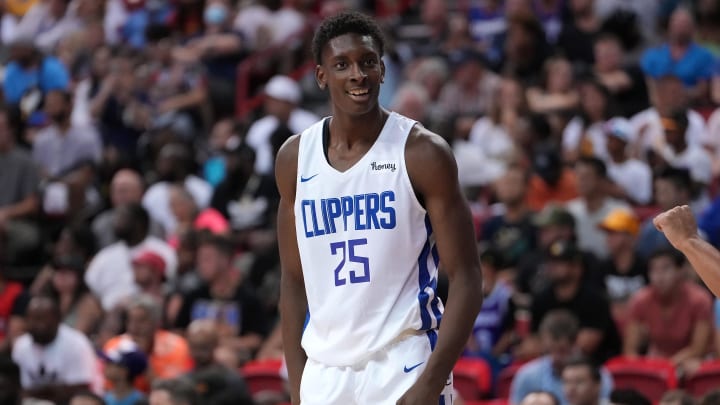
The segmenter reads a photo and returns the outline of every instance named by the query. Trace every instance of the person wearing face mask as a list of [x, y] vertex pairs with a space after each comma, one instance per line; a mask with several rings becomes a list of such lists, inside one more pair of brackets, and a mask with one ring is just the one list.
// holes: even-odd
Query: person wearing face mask
[[234, 97], [236, 70], [236, 66], [245, 57], [245, 43], [241, 33], [234, 30], [232, 25], [234, 17], [232, 9], [227, 0], [208, 0], [203, 13], [204, 30], [201, 34], [187, 42], [177, 53], [180, 60], [195, 61], [201, 61], [208, 74], [208, 89], [214, 112], [219, 116], [230, 116], [234, 111]]

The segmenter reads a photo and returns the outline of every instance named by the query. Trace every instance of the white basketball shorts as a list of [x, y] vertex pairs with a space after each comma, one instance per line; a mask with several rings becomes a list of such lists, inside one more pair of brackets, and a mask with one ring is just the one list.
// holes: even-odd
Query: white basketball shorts
[[[411, 387], [423, 371], [434, 347], [437, 331], [432, 331], [425, 334], [411, 335], [392, 344], [386, 349], [374, 354], [361, 364], [353, 366], [342, 367], [328, 366], [308, 359], [302, 375], [300, 391], [301, 405], [395, 405], [397, 400]], [[438, 401], [438, 405], [451, 405], [453, 401], [452, 373], [449, 377]]]

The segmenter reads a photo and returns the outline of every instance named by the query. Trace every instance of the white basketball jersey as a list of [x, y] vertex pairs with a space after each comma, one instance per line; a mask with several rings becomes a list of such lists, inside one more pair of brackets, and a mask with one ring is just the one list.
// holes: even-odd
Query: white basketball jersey
[[432, 347], [443, 311], [442, 303], [436, 295], [438, 256], [431, 225], [425, 210], [416, 198], [405, 164], [405, 146], [409, 133], [416, 122], [395, 113], [391, 113], [376, 141], [362, 158], [346, 171], [340, 172], [329, 165], [324, 153], [323, 134], [326, 118], [301, 133], [299, 149], [297, 188], [294, 208], [298, 245], [303, 271], [309, 311], [301, 343], [309, 358], [329, 366], [348, 366], [357, 364], [404, 335], [428, 331]]

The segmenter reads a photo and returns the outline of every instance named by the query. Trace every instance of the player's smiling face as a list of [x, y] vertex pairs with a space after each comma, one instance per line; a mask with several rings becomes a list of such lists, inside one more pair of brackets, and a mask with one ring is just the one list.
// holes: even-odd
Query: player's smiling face
[[344, 34], [329, 41], [322, 51], [322, 64], [316, 67], [316, 78], [319, 86], [328, 88], [334, 108], [352, 115], [359, 115], [364, 114], [377, 107], [380, 83], [383, 79], [385, 68], [372, 37], [368, 35], [350, 34]]

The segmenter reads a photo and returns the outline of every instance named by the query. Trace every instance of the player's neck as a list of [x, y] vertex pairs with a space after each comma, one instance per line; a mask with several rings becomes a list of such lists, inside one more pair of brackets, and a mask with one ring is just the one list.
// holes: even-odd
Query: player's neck
[[342, 142], [346, 142], [350, 144], [360, 140], [370, 139], [375, 140], [382, 129], [389, 114], [378, 106], [378, 107], [365, 114], [359, 115], [350, 115], [334, 111], [330, 126], [331, 139]]

